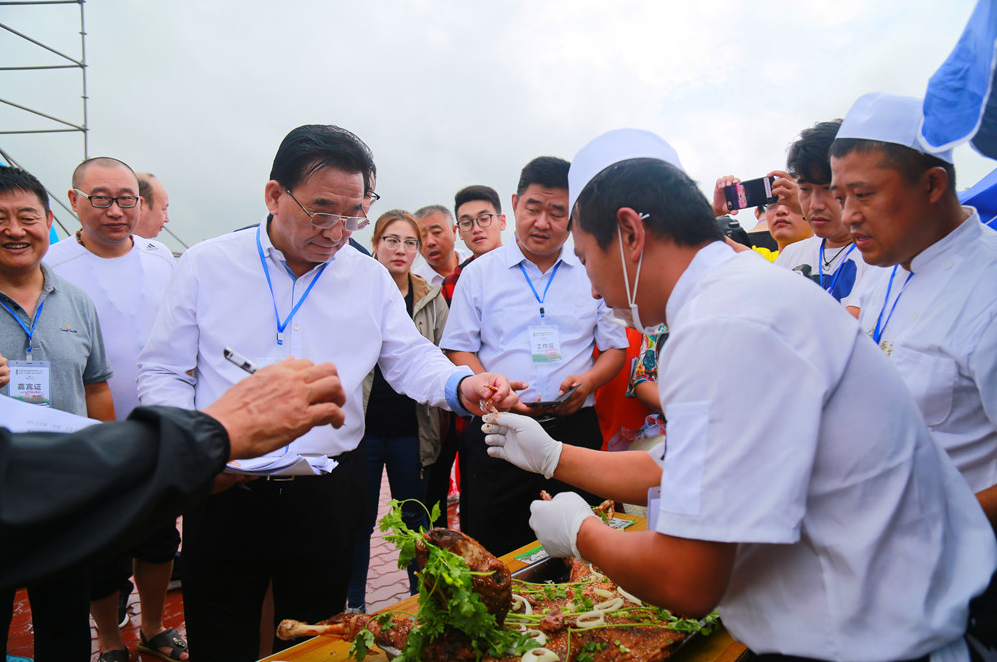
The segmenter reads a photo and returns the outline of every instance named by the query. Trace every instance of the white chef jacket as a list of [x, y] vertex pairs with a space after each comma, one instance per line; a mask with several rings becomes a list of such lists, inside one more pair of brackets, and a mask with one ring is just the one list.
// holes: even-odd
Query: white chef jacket
[[950, 646], [962, 652], [970, 598], [984, 590], [997, 564], [997, 543], [979, 505], [944, 452], [933, 443], [903, 382], [850, 315], [831, 298], [796, 275], [767, 264], [751, 252], [736, 254], [724, 244], [714, 243], [700, 250], [673, 290], [666, 309], [670, 334], [659, 358], [659, 394], [668, 423], [657, 531], [691, 539], [739, 543], [729, 586], [718, 607], [732, 635], [757, 652], [788, 654], [821, 659], [877, 661], [913, 658]]
[[[442, 285], [446, 277], [437, 272], [420, 256], [419, 263], [412, 270], [412, 272], [422, 277], [431, 285]], [[466, 253], [460, 250], [455, 246], [454, 250], [458, 260], [457, 264], [459, 265], [470, 256], [470, 253]]]
[[[558, 262], [544, 273], [524, 256], [516, 241], [476, 258], [461, 273], [452, 300], [447, 324], [440, 344], [441, 348], [475, 353], [486, 370], [504, 373], [510, 380], [529, 382], [529, 387], [518, 394], [522, 402], [557, 398], [559, 388], [565, 377], [585, 373], [593, 364], [593, 349], [597, 344], [600, 350], [628, 347], [625, 329], [612, 321], [612, 312], [602, 301], [592, 298], [591, 285], [584, 268], [570, 250], [562, 249]], [[530, 342], [530, 327], [543, 324], [557, 326], [562, 359], [555, 363], [533, 363]], [[536, 291], [536, 297], [519, 266], [525, 269]], [[544, 316], [542, 320], [537, 296], [543, 298]], [[593, 392], [585, 401], [585, 407], [594, 404]], [[553, 276], [549, 289], [543, 294]]]
[[[822, 237], [812, 236], [788, 245], [779, 252], [774, 264], [793, 270], [820, 285], [821, 281], [821, 270], [823, 270], [823, 289], [829, 290], [834, 283], [833, 296], [841, 295], [839, 301], [844, 306], [861, 307], [862, 281], [866, 273], [881, 269], [865, 262], [860, 251], [852, 245], [838, 248], [821, 251]], [[833, 258], [828, 266], [823, 267], [823, 259], [829, 255]]]
[[871, 337], [882, 310], [884, 324], [895, 301], [896, 306], [880, 337], [880, 345], [909, 387], [936, 441], [947, 451], [975, 493], [997, 484], [997, 233], [981, 224], [975, 208], [963, 207], [970, 216], [952, 232], [916, 256], [910, 264], [914, 275], [904, 284], [910, 272], [898, 266], [885, 311], [884, 304], [892, 268], [882, 270], [865, 291], [860, 324]]
[[[408, 315], [400, 292], [384, 266], [346, 245], [327, 262], [296, 279], [286, 267], [283, 255], [270, 241], [265, 220], [260, 226], [225, 235], [198, 244], [184, 253], [177, 266], [148, 342], [139, 359], [139, 395], [143, 406], [154, 404], [203, 409], [247, 374], [222, 356], [227, 346], [263, 366], [291, 356], [335, 364], [346, 395], [345, 422], [341, 428], [318, 426], [291, 444], [291, 453], [336, 456], [357, 447], [364, 432], [362, 381], [378, 363], [389, 385], [413, 400], [466, 413], [457, 400], [456, 388], [460, 378], [472, 373], [467, 367], [455, 367], [439, 349], [421, 335]], [[285, 330], [283, 345], [278, 345], [274, 300], [282, 321], [316, 277], [318, 281]], [[257, 247], [258, 235], [273, 285], [272, 298]], [[197, 368], [193, 378], [186, 371]]]
[[131, 250], [121, 257], [105, 258], [93, 254], [72, 237], [52, 245], [43, 260], [58, 274], [84, 290], [92, 299], [100, 321], [107, 356], [115, 373], [107, 382], [112, 394], [116, 420], [124, 420], [139, 403], [136, 385], [138, 357], [150, 333], [176, 261], [168, 248], [160, 242], [135, 236]]

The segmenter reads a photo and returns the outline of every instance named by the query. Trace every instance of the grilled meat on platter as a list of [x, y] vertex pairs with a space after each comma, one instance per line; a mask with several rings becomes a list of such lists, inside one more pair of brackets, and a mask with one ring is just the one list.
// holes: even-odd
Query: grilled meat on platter
[[[521, 582], [512, 578], [507, 567], [470, 537], [459, 532], [435, 528], [424, 535], [425, 544], [416, 552], [420, 568], [425, 567], [429, 544], [453, 551], [463, 558], [473, 573], [489, 573], [473, 576], [473, 588], [500, 626], [517, 631], [532, 639], [523, 649], [526, 654], [509, 652], [498, 657], [476, 653], [463, 632], [449, 627], [428, 643], [417, 657], [424, 662], [478, 660], [489, 662], [552, 662], [556, 661], [599, 662], [606, 660], [641, 662], [654, 662], [667, 659], [687, 634], [698, 630], [699, 622], [674, 617], [669, 612], [645, 605], [581, 559], [568, 559], [571, 570], [567, 583], [558, 584]], [[374, 644], [403, 650], [410, 634], [419, 621], [407, 614], [390, 612], [382, 615], [343, 614], [313, 625], [285, 619], [278, 628], [278, 636], [285, 639], [303, 636], [328, 635], [350, 640], [367, 631], [372, 633]]]

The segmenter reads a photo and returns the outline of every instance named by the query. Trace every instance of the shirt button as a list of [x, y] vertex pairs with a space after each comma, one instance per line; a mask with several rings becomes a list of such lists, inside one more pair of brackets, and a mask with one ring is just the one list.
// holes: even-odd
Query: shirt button
[[293, 328], [294, 331], [299, 331], [300, 329], [299, 325], [294, 325]]
[[910, 320], [913, 321], [917, 319], [918, 315], [918, 313], [916, 312], [912, 312], [910, 315]]
[[943, 269], [947, 270], [952, 268], [953, 264], [952, 260], [950, 259], [946, 259], [943, 263]]

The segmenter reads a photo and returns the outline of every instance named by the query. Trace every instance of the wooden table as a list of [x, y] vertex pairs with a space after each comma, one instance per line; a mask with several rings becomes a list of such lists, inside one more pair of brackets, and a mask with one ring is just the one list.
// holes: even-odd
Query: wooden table
[[[732, 639], [722, 626], [718, 630], [708, 637], [697, 636], [672, 658], [678, 662], [735, 662], [745, 652], [745, 647]], [[320, 636], [305, 641], [295, 646], [265, 658], [259, 662], [343, 662], [350, 660], [348, 652], [351, 642]], [[514, 572], [527, 565], [515, 557], [537, 546], [536, 541], [499, 558]], [[399, 610], [414, 613], [417, 609], [417, 597], [412, 596], [382, 611]], [[634, 524], [625, 530], [629, 531], [646, 531], [646, 519], [617, 513], [617, 518], [634, 520]], [[382, 653], [374, 648], [365, 660], [369, 662], [386, 662], [388, 658]]]

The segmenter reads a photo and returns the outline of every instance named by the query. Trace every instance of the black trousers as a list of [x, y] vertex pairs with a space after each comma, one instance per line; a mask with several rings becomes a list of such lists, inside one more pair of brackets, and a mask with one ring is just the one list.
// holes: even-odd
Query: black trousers
[[[529, 525], [530, 503], [539, 498], [542, 489], [553, 495], [563, 491], [574, 491], [579, 493], [595, 506], [601, 499], [559, 481], [546, 479], [541, 475], [525, 471], [505, 461], [488, 456], [479, 418], [475, 416], [465, 430], [459, 448], [459, 462], [461, 477], [460, 521], [461, 531], [477, 540], [497, 557], [535, 540], [536, 536]], [[560, 417], [543, 426], [553, 438], [564, 443], [599, 450], [603, 441], [594, 408], [587, 407], [570, 416]]]
[[91, 582], [91, 600], [99, 600], [121, 590], [133, 573], [133, 558], [150, 563], [164, 563], [173, 561], [181, 541], [179, 532], [175, 524], [168, 524], [134, 546], [129, 550], [95, 564], [92, 569]]
[[[366, 480], [362, 451], [356, 450], [338, 457], [340, 464], [331, 474], [296, 478], [292, 481], [253, 480], [211, 496], [184, 516], [184, 544], [181, 554], [186, 628], [193, 662], [252, 662], [258, 658], [261, 610], [268, 584], [272, 579], [275, 624], [286, 617], [311, 623], [340, 613], [345, 605], [355, 540], [364, 507]], [[284, 650], [295, 642], [274, 641], [274, 651]]]
[[[39, 662], [89, 662], [91, 645], [89, 618], [89, 579], [86, 571], [50, 580], [43, 580], [27, 586], [34, 633], [34, 661]], [[12, 616], [15, 591], [0, 591], [0, 649], [5, 650]]]
[[440, 518], [430, 524], [434, 527], [448, 528], [447, 513], [447, 499], [449, 488], [451, 470], [457, 453], [459, 442], [459, 435], [456, 430], [456, 416], [450, 416], [450, 425], [444, 437], [441, 452], [435, 463], [426, 468], [427, 476], [427, 496], [425, 504], [430, 510], [434, 504], [440, 503]]

